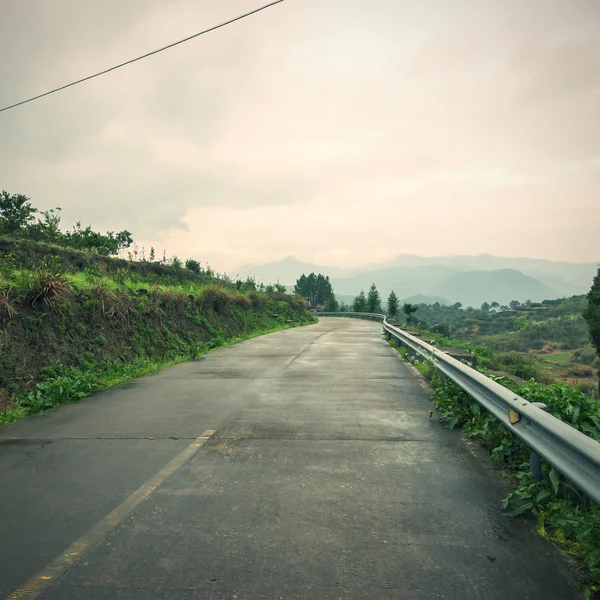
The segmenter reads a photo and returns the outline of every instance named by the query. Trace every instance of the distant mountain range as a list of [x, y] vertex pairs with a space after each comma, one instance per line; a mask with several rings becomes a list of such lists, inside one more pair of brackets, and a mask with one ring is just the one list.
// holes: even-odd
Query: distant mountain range
[[278, 282], [292, 286], [301, 274], [313, 272], [329, 275], [337, 298], [347, 302], [362, 290], [367, 291], [371, 284], [375, 283], [383, 298], [393, 289], [402, 301], [452, 304], [459, 301], [465, 306], [480, 306], [484, 301], [506, 304], [512, 300], [527, 301], [538, 301], [586, 293], [590, 288], [598, 267], [598, 263], [573, 263], [524, 258], [507, 258], [488, 255], [470, 256], [424, 257], [413, 255], [401, 255], [386, 263], [377, 265], [368, 265], [351, 269], [318, 265], [299, 261], [293, 256], [264, 265], [248, 265], [238, 270], [243, 277], [250, 275], [265, 283]]

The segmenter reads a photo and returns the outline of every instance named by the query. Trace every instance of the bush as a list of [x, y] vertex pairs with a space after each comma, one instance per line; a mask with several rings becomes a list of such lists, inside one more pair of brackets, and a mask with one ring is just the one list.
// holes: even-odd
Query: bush
[[33, 306], [42, 306], [52, 310], [59, 311], [58, 306], [60, 302], [65, 300], [71, 295], [71, 283], [61, 269], [56, 268], [56, 266], [51, 260], [45, 262], [34, 270], [23, 274], [19, 277], [18, 286], [22, 292], [24, 300]]
[[256, 310], [263, 311], [265, 310], [267, 300], [266, 296], [262, 293], [254, 291], [248, 292], [248, 297], [251, 303], [252, 308]]
[[594, 374], [593, 368], [588, 365], [576, 364], [572, 364], [569, 368], [569, 375], [576, 377], [592, 377]]
[[581, 363], [591, 365], [593, 364], [597, 357], [597, 354], [595, 349], [590, 343], [582, 348], [574, 350], [572, 353], [572, 361], [577, 363]]
[[498, 365], [504, 370], [523, 379], [533, 379], [539, 374], [534, 359], [518, 352], [506, 352], [498, 355], [497, 360]]
[[233, 302], [238, 306], [245, 309], [249, 309], [253, 306], [249, 298], [245, 295], [239, 295], [237, 294], [233, 296]]
[[199, 301], [202, 306], [208, 309], [213, 310], [218, 313], [223, 313], [233, 303], [234, 293], [221, 286], [215, 285], [208, 285], [202, 292]]

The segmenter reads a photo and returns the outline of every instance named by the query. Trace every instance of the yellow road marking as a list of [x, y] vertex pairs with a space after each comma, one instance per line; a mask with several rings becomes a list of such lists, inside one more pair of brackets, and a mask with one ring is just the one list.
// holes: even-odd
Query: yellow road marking
[[162, 469], [137, 489], [121, 504], [77, 540], [35, 576], [8, 596], [6, 600], [31, 600], [37, 597], [48, 584], [77, 563], [84, 554], [100, 543], [113, 528], [120, 523], [145, 501], [170, 477], [195, 455], [198, 451], [215, 432], [215, 430], [207, 430], [178, 455], [174, 458]]

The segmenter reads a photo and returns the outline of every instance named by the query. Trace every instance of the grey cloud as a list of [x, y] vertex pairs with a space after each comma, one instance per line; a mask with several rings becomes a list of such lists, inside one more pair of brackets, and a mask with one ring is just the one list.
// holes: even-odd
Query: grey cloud
[[[370, 238], [376, 226], [360, 223], [363, 206], [378, 206], [391, 220], [438, 232], [421, 252], [495, 251], [491, 244], [506, 248], [503, 231], [513, 232], [519, 253], [524, 251], [520, 237], [536, 218], [535, 241], [545, 252], [584, 257], [584, 250], [574, 249], [600, 221], [595, 207], [598, 173], [592, 160], [600, 155], [600, 4], [595, 1], [534, 0], [530, 2], [479, 0], [412, 2], [405, 0], [375, 0], [367, 7], [362, 0], [306, 0], [285, 2], [259, 16], [78, 87], [0, 115], [0, 187], [29, 194], [39, 207], [63, 206], [65, 219], [71, 214], [104, 229], [128, 228], [147, 240], [176, 228], [172, 244], [184, 243], [189, 254], [206, 217], [222, 233], [201, 254], [225, 257], [236, 253], [240, 231], [230, 232], [224, 219], [244, 218], [244, 252], [265, 255], [328, 251], [327, 245], [339, 244], [338, 256], [356, 256], [349, 245]], [[257, 6], [252, 0], [219, 3], [190, 0], [75, 1], [52, 2], [15, 1], [0, 21], [0, 54], [12, 57], [0, 65], [0, 102], [6, 103], [120, 61]], [[315, 237], [315, 220], [298, 221], [298, 216], [317, 207], [329, 234]], [[470, 225], [455, 224], [456, 235], [446, 235], [447, 223], [453, 220], [452, 202]], [[394, 240], [378, 239], [378, 253], [397, 253]], [[253, 219], [273, 219], [272, 225], [256, 238]], [[275, 236], [269, 231], [288, 228], [291, 221], [298, 229], [293, 236]], [[365, 243], [364, 260], [379, 259]], [[419, 239], [414, 237], [405, 251], [417, 251]], [[349, 210], [353, 219], [339, 218]], [[234, 212], [214, 210], [230, 206]]]

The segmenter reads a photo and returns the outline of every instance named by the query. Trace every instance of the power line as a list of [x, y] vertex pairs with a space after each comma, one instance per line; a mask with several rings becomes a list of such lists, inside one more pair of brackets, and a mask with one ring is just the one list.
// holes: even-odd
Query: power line
[[107, 69], [38, 95], [5, 107], [1, 108], [0, 112], [5, 111], [41, 98], [110, 72], [163, 51], [191, 40], [202, 35], [213, 31], [257, 13], [271, 7], [284, 1], [285, 0], [276, 0], [268, 4], [205, 30], [163, 47], [127, 61]]

